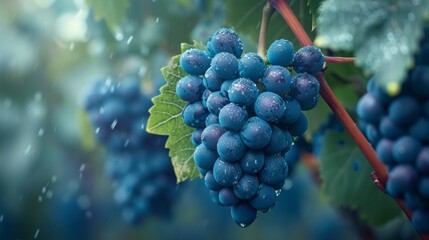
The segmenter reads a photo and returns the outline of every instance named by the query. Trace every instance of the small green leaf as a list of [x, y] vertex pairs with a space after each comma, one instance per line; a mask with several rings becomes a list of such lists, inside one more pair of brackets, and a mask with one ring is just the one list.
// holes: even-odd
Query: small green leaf
[[370, 175], [373, 170], [359, 149], [354, 143], [351, 137], [346, 132], [340, 132], [327, 131], [321, 141], [322, 147], [320, 159], [320, 173], [323, 183], [322, 192], [329, 200], [338, 205], [350, 207], [358, 212], [362, 220], [375, 225], [382, 225], [390, 220], [401, 215], [401, 211], [392, 198], [378, 190], [372, 181]]
[[[161, 71], [167, 83], [160, 89], [160, 94], [152, 99], [154, 106], [149, 110], [150, 116], [148, 122], [147, 131], [151, 133], [169, 136], [165, 148], [169, 148], [169, 152], [177, 179], [177, 182], [181, 182], [187, 179], [192, 179], [199, 176], [199, 171], [193, 160], [193, 154], [195, 149], [191, 141], [191, 135], [194, 129], [184, 124], [181, 114], [183, 109], [187, 103], [179, 98], [176, 94], [176, 85], [179, 80], [187, 74], [179, 67], [179, 61], [180, 55], [172, 58], [171, 64], [161, 69]], [[186, 44], [182, 44], [182, 51], [194, 47], [200, 48], [203, 44], [195, 41], [194, 45]]]
[[103, 19], [106, 23], [110, 30], [113, 31], [121, 24], [127, 14], [127, 12], [129, 5], [129, 0], [104, 1], [106, 0], [86, 0], [87, 4], [93, 8], [96, 20], [100, 20]]
[[316, 30], [317, 25], [318, 13], [319, 15], [318, 9], [320, 6], [322, 2], [322, 0], [308, 0], [309, 11], [311, 15], [312, 19], [312, 32], [315, 28]]
[[384, 87], [397, 86], [405, 80], [407, 69], [413, 65], [413, 54], [417, 50], [419, 40], [422, 35], [423, 25], [426, 18], [429, 12], [429, 1], [396, 1], [374, 0], [352, 0], [348, 1], [338, 0], [327, 0], [321, 5], [319, 19], [318, 36], [315, 42], [318, 46], [328, 47], [334, 50], [343, 50], [354, 51], [357, 60], [357, 64], [361, 65], [364, 71], [374, 73], [379, 84]]
[[[257, 42], [259, 37], [259, 30], [261, 23], [263, 7], [267, 1], [265, 0], [225, 0], [226, 22], [227, 25], [232, 27], [241, 35], [249, 35], [255, 43]], [[282, 17], [276, 11], [272, 17], [269, 24], [266, 40], [268, 45], [275, 40], [282, 38], [291, 41], [297, 50], [299, 44], [296, 38]], [[312, 22], [310, 16], [310, 8], [307, 3], [307, 1], [295, 0], [289, 2], [290, 6], [308, 34], [313, 38], [315, 32], [312, 32]]]

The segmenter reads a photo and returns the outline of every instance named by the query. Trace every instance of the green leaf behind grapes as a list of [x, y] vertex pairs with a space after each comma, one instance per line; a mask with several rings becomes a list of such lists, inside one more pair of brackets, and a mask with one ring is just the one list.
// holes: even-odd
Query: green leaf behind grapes
[[129, 0], [117, 0], [113, 1], [97, 0], [86, 0], [87, 4], [93, 8], [96, 20], [104, 20], [111, 31], [114, 31], [122, 22], [127, 14], [127, 12], [129, 5]]
[[320, 6], [322, 2], [322, 0], [308, 0], [308, 4], [310, 13], [311, 14], [312, 22], [312, 32], [317, 26], [317, 21], [319, 12], [318, 9]]
[[[181, 182], [187, 179], [192, 179], [199, 176], [199, 171], [193, 160], [193, 154], [195, 149], [191, 141], [191, 135], [194, 129], [186, 125], [183, 121], [181, 114], [183, 109], [187, 103], [179, 98], [176, 94], [176, 85], [179, 80], [187, 74], [179, 67], [179, 61], [180, 55], [172, 58], [170, 65], [160, 69], [166, 81], [165, 85], [161, 87], [160, 94], [152, 99], [154, 106], [149, 110], [150, 116], [148, 122], [147, 131], [151, 133], [162, 135], [168, 135], [168, 139], [165, 146], [169, 149], [169, 155], [171, 159], [177, 179], [177, 182]], [[181, 44], [182, 52], [192, 47], [202, 48], [204, 45], [196, 41], [193, 45], [185, 44]]]
[[323, 147], [321, 151], [320, 162], [320, 174], [323, 182], [322, 191], [325, 196], [336, 205], [346, 206], [356, 210], [359, 214], [362, 220], [375, 225], [381, 225], [396, 217], [401, 216], [401, 211], [392, 198], [378, 190], [370, 177], [372, 169], [359, 149], [348, 134], [344, 132], [340, 132], [327, 131], [321, 142]]
[[429, 11], [429, 1], [417, 0], [410, 1], [362, 0], [326, 0], [320, 7], [320, 12], [318, 30], [318, 36], [315, 43], [322, 47], [328, 47], [334, 50], [343, 50], [354, 51], [357, 60], [357, 64], [361, 65], [365, 72], [374, 73], [379, 84], [384, 87], [393, 94], [397, 93], [398, 87], [405, 80], [407, 69], [413, 65], [413, 54], [417, 50], [419, 40], [422, 35], [423, 26], [425, 19], [428, 15]]
[[[232, 27], [241, 35], [248, 35], [252, 38], [254, 42], [258, 42], [259, 30], [261, 24], [262, 10], [267, 0], [225, 0], [226, 19], [225, 21], [228, 27]], [[298, 48], [299, 44], [294, 35], [281, 16], [276, 11], [273, 15], [269, 24], [268, 31], [266, 38], [267, 44], [269, 44], [275, 40], [282, 38], [290, 41]], [[310, 7], [307, 3], [307, 1], [297, 0], [291, 0], [289, 2], [292, 9], [311, 38], [315, 37], [315, 32], [312, 32], [312, 23], [310, 15]], [[320, 0], [314, 0], [315, 3]], [[316, 6], [315, 4], [310, 6]]]

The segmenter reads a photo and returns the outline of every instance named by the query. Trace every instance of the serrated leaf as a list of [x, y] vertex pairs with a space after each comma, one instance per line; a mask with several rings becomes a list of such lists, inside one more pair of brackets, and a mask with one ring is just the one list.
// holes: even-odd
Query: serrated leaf
[[187, 103], [179, 98], [176, 94], [176, 85], [179, 80], [187, 74], [179, 67], [179, 59], [180, 55], [179, 55], [172, 58], [171, 64], [161, 69], [161, 71], [166, 81], [165, 85], [161, 87], [160, 94], [152, 99], [154, 106], [149, 109], [150, 115], [148, 122], [147, 129], [148, 132], [161, 135], [168, 135], [168, 139], [165, 146], [169, 149], [169, 153], [176, 176], [177, 182], [181, 182], [187, 179], [192, 179], [199, 176], [199, 171], [193, 160], [193, 154], [195, 149], [191, 141], [191, 135], [194, 129], [186, 125], [183, 121], [181, 114], [183, 109]]
[[359, 149], [348, 134], [344, 132], [339, 132], [327, 131], [321, 141], [322, 147], [320, 158], [320, 175], [323, 183], [322, 187], [322, 191], [325, 196], [336, 205], [346, 206], [356, 210], [359, 214], [361, 219], [371, 224], [377, 225], [381, 225], [396, 217], [401, 216], [401, 211], [392, 198], [378, 190], [372, 181], [370, 175], [373, 170]]
[[[259, 37], [259, 28], [261, 24], [262, 10], [267, 0], [225, 0], [226, 24], [231, 27], [232, 27], [241, 35], [249, 35], [255, 43], [257, 42]], [[270, 21], [266, 38], [267, 44], [269, 44], [275, 40], [282, 38], [291, 41], [298, 49], [299, 44], [296, 38], [281, 16], [275, 11]], [[312, 31], [312, 22], [310, 16], [310, 7], [308, 6], [306, 1], [298, 0], [293, 0], [288, 2], [302, 25], [311, 38], [315, 37]]]
[[93, 8], [96, 20], [100, 20], [103, 19], [106, 23], [110, 30], [113, 31], [121, 24], [127, 14], [127, 12], [129, 5], [129, 0], [112, 1], [98, 0], [86, 0], [87, 4]]
[[386, 87], [390, 83], [398, 85], [405, 80], [407, 70], [412, 64], [413, 53], [417, 50], [419, 40], [422, 34], [423, 24], [429, 12], [429, 1], [396, 1], [374, 0], [352, 0], [348, 1], [338, 0], [327, 0], [321, 5], [320, 10], [318, 33], [316, 44], [323, 47], [328, 47], [334, 50], [345, 50], [354, 51], [357, 59], [357, 63], [362, 66], [363, 70], [367, 72], [374, 73], [379, 84]]
[[309, 11], [311, 15], [312, 21], [312, 31], [316, 29], [318, 22], [317, 24], [318, 13], [319, 15], [318, 9], [320, 6], [322, 2], [322, 0], [308, 0]]

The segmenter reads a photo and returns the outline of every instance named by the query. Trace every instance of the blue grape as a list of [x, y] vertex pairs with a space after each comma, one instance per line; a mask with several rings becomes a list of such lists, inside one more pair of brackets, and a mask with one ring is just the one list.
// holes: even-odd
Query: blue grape
[[288, 125], [288, 128], [287, 128], [289, 132], [292, 136], [299, 136], [303, 134], [307, 130], [308, 126], [308, 121], [305, 115], [301, 112], [299, 118], [293, 123]]
[[423, 173], [428, 174], [429, 172], [429, 147], [427, 146], [426, 146], [422, 148], [419, 153], [416, 160], [416, 166], [418, 170], [419, 171]]
[[141, 95], [140, 90], [140, 83], [139, 79], [134, 77], [131, 77], [119, 83], [118, 84], [115, 91], [116, 95], [122, 98], [127, 99], [132, 99], [137, 98]]
[[191, 75], [200, 75], [204, 74], [209, 67], [210, 65], [211, 60], [210, 58], [205, 51], [199, 50], [200, 49], [191, 48], [182, 53], [179, 60], [180, 66], [184, 71]]
[[257, 116], [264, 120], [268, 122], [278, 122], [279, 120], [283, 115], [285, 111], [285, 103], [281, 97], [275, 93], [269, 92], [264, 92], [260, 94], [259, 95], [256, 100], [254, 106], [254, 110]]
[[195, 102], [187, 104], [183, 110], [182, 113], [182, 117], [186, 125], [187, 125], [194, 128], [201, 128], [205, 127], [205, 119], [209, 114], [209, 113], [200, 101]]
[[229, 103], [229, 101], [225, 94], [219, 91], [215, 92], [213, 92], [207, 99], [206, 105], [209, 112], [215, 115], [219, 115], [220, 110]]
[[262, 84], [265, 90], [268, 91], [273, 92], [281, 96], [283, 96], [288, 92], [291, 85], [292, 79], [290, 73], [286, 68], [279, 66], [274, 65], [267, 68], [264, 75], [262, 79]]
[[265, 156], [263, 152], [261, 151], [248, 150], [241, 159], [240, 164], [243, 171], [244, 172], [250, 174], [255, 174], [259, 172], [263, 167], [265, 162]]
[[257, 212], [249, 203], [245, 202], [240, 202], [239, 204], [232, 207], [231, 210], [231, 215], [234, 221], [241, 227], [246, 227], [252, 223], [253, 223], [256, 218], [257, 214]]
[[236, 79], [232, 79], [230, 80], [226, 80], [222, 83], [221, 88], [221, 90], [220, 91], [225, 94], [227, 95], [228, 93], [228, 91], [230, 87], [235, 80]]
[[312, 109], [317, 106], [319, 100], [319, 96], [318, 95], [314, 97], [304, 101], [299, 101], [300, 106], [302, 111], [307, 111]]
[[210, 67], [214, 73], [218, 78], [225, 79], [232, 79], [238, 76], [238, 60], [233, 54], [225, 52], [222, 52], [215, 55], [212, 60], [211, 63]]
[[320, 49], [316, 47], [312, 46], [305, 46], [297, 51], [294, 56], [293, 61], [293, 69], [298, 73], [304, 73], [315, 74], [320, 71], [322, 70], [324, 62], [324, 57]]
[[404, 196], [404, 199], [406, 203], [407, 207], [408, 207], [412, 210], [416, 210], [416, 209], [425, 207], [425, 199], [416, 193], [412, 192], [406, 192]]
[[205, 185], [209, 190], [215, 191], [219, 191], [224, 187], [218, 183], [215, 179], [212, 171], [208, 171], [205, 175], [204, 179]]
[[381, 137], [381, 136], [378, 129], [375, 125], [371, 124], [367, 124], [365, 130], [365, 134], [369, 142], [374, 146], [376, 146]]
[[407, 127], [418, 119], [420, 115], [420, 111], [419, 102], [413, 98], [409, 96], [401, 96], [393, 100], [393, 101], [390, 105], [388, 111], [388, 115], [391, 120], [398, 125]]
[[248, 114], [246, 110], [239, 106], [233, 103], [230, 103], [224, 107], [220, 110], [219, 117], [219, 122], [221, 126], [229, 130], [238, 131], [240, 131], [247, 120], [248, 118]]
[[412, 125], [410, 126], [409, 131], [410, 136], [412, 136], [413, 137], [421, 142], [427, 142], [429, 139], [429, 120], [425, 118], [421, 117]]
[[305, 73], [300, 73], [295, 76], [292, 80], [291, 87], [291, 96], [295, 98], [296, 100], [305, 102], [306, 101], [310, 100], [317, 96], [320, 90], [320, 85], [317, 79], [313, 76], [309, 74]]
[[213, 92], [208, 89], [205, 89], [202, 95], [201, 99], [203, 106], [207, 108], [207, 99], [212, 93]]
[[291, 148], [292, 144], [292, 136], [286, 131], [284, 131], [274, 125], [271, 125], [272, 129], [272, 136], [269, 143], [268, 144], [265, 148], [264, 150], [266, 155], [271, 155], [280, 153], [284, 151], [288, 151]]
[[416, 65], [429, 65], [429, 59], [427, 57], [429, 54], [429, 43], [426, 41], [424, 45], [421, 47], [420, 52], [416, 58]]
[[264, 184], [260, 184], [256, 197], [253, 198], [248, 201], [251, 205], [251, 206], [258, 210], [265, 210], [269, 209], [274, 206], [277, 197], [276, 194], [276, 190], [272, 187], [268, 185]]
[[219, 200], [222, 205], [227, 206], [232, 206], [237, 205], [240, 201], [240, 200], [235, 194], [232, 188], [228, 187], [223, 187], [219, 192]]
[[239, 181], [235, 184], [234, 183], [233, 189], [235, 194], [239, 199], [246, 200], [251, 198], [255, 196], [258, 190], [259, 184], [258, 177], [254, 175], [248, 174], [243, 174]]
[[379, 123], [377, 122], [381, 119], [380, 118], [384, 113], [384, 109], [382, 104], [378, 98], [372, 93], [367, 93], [358, 101], [357, 106], [357, 115], [363, 120], [372, 123]]
[[232, 131], [226, 131], [219, 139], [217, 145], [217, 149], [218, 153], [222, 160], [230, 162], [234, 162], [239, 161], [244, 154], [246, 149], [246, 148], [240, 136], [240, 134]]
[[218, 78], [213, 69], [214, 68], [209, 68], [205, 73], [203, 80], [203, 83], [206, 88], [212, 91], [218, 91], [220, 90], [224, 80]]
[[429, 210], [427, 209], [417, 209], [416, 212], [415, 210], [411, 219], [412, 224], [416, 230], [417, 231], [420, 233], [424, 233], [425, 234], [429, 233], [429, 223], [428, 225], [429, 219]]
[[210, 198], [211, 200], [214, 204], [222, 206], [222, 204], [219, 199], [219, 191], [214, 191], [210, 190]]
[[244, 125], [241, 131], [241, 137], [244, 143], [248, 148], [253, 149], [261, 149], [265, 147], [269, 142], [271, 138], [272, 134], [272, 130], [269, 123], [258, 117], [250, 117]]
[[394, 123], [390, 118], [386, 116], [387, 117], [383, 117], [380, 122], [379, 127], [380, 132], [383, 137], [392, 139], [396, 139], [405, 134], [406, 132], [406, 130]]
[[420, 142], [414, 138], [407, 135], [400, 137], [399, 139], [394, 142], [392, 153], [394, 159], [399, 163], [414, 163], [415, 160], [421, 148], [422, 147]]
[[244, 54], [239, 61], [238, 66], [239, 73], [242, 78], [246, 78], [255, 81], [263, 77], [264, 73], [266, 69], [266, 65], [262, 57], [255, 53], [251, 52]]
[[293, 98], [289, 96], [288, 96], [284, 98], [283, 99], [285, 103], [285, 109], [284, 113], [280, 119], [279, 121], [280, 125], [280, 126], [284, 126], [288, 124], [290, 124], [296, 122], [301, 115], [301, 107], [298, 101], [297, 101]]
[[208, 170], [212, 169], [215, 161], [216, 161], [219, 156], [216, 151], [212, 150], [208, 148], [203, 144], [199, 144], [195, 149], [194, 154], [194, 160], [197, 166], [203, 169]]
[[269, 62], [273, 65], [287, 66], [291, 64], [293, 60], [294, 56], [294, 49], [293, 45], [290, 41], [282, 39], [278, 39], [280, 40], [275, 40], [269, 47], [267, 51], [267, 57]]
[[201, 78], [197, 77], [198, 76], [187, 75], [179, 80], [176, 85], [176, 93], [179, 98], [183, 100], [188, 102], [192, 102], [199, 101], [201, 98], [205, 89], [204, 88], [203, 82]]
[[377, 143], [376, 148], [376, 152], [378, 156], [379, 159], [384, 163], [389, 166], [391, 166], [395, 165], [395, 161], [393, 157], [393, 145], [394, 145], [393, 141], [392, 141], [388, 139], [382, 139]]
[[201, 136], [203, 129], [197, 129], [192, 132], [191, 139], [192, 143], [195, 147], [201, 144]]
[[228, 96], [231, 102], [235, 103], [241, 106], [251, 106], [255, 101], [258, 96], [259, 92], [258, 88], [254, 82], [248, 79], [242, 78], [238, 78], [240, 79], [235, 80], [230, 86], [228, 90]]
[[429, 177], [425, 176], [427, 177], [421, 177], [419, 181], [418, 187], [418, 191], [422, 197], [429, 198]]
[[386, 187], [388, 193], [394, 197], [400, 197], [406, 192], [414, 189], [417, 183], [417, 174], [412, 166], [408, 165], [398, 165], [391, 169], [389, 173], [389, 175]]
[[232, 163], [224, 161], [220, 159], [217, 159], [213, 167], [213, 175], [216, 181], [217, 182], [222, 185], [228, 187], [233, 186], [233, 184], [237, 183], [240, 178], [241, 178], [242, 172], [241, 168], [239, 164], [240, 163]]
[[219, 138], [226, 132], [226, 129], [222, 127], [218, 124], [213, 124], [211, 125], [206, 127], [203, 131], [201, 136], [201, 140], [204, 145], [209, 149], [216, 151]]
[[283, 184], [288, 174], [288, 166], [285, 159], [281, 156], [279, 156], [273, 155], [275, 156], [270, 156], [266, 157], [264, 166], [260, 172], [259, 175], [259, 179], [261, 182], [271, 186], [276, 187]]
[[219, 118], [218, 116], [211, 113], [206, 117], [206, 122], [205, 120], [206, 126], [209, 126], [213, 124], [219, 124]]
[[210, 53], [213, 56], [219, 53], [223, 52], [227, 52], [231, 53], [236, 56], [235, 57], [239, 58], [241, 55], [243, 51], [243, 46], [241, 40], [238, 36], [238, 35], [233, 29], [227, 28], [222, 28], [218, 30], [212, 35], [207, 43], [207, 48]]

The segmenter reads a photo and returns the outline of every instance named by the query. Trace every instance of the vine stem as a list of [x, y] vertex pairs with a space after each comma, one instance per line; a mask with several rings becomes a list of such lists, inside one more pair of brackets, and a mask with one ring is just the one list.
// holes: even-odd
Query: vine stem
[[[367, 160], [373, 168], [375, 170], [371, 175], [375, 184], [383, 191], [387, 180], [387, 169], [379, 160], [373, 148], [353, 121], [345, 109], [335, 96], [332, 90], [327, 83], [323, 72], [319, 72], [316, 77], [320, 83], [320, 93], [335, 115], [342, 123], [353, 139], [365, 156]], [[313, 45], [311, 40], [295, 15], [287, 1], [288, 0], [267, 0], [280, 14], [284, 19], [302, 46]], [[408, 219], [411, 219], [412, 212], [406, 205], [403, 200], [398, 199], [394, 199], [406, 215]], [[429, 234], [419, 234], [421, 240], [429, 240]], [[376, 184], [378, 180], [380, 184]]]
[[328, 56], [324, 56], [324, 58], [325, 62], [338, 63], [354, 63], [356, 59], [355, 58], [347, 57], [336, 57]]
[[275, 10], [271, 5], [268, 1], [263, 8], [261, 27], [260, 25], [260, 31], [258, 45], [258, 54], [263, 58], [266, 54], [266, 37], [270, 20]]

